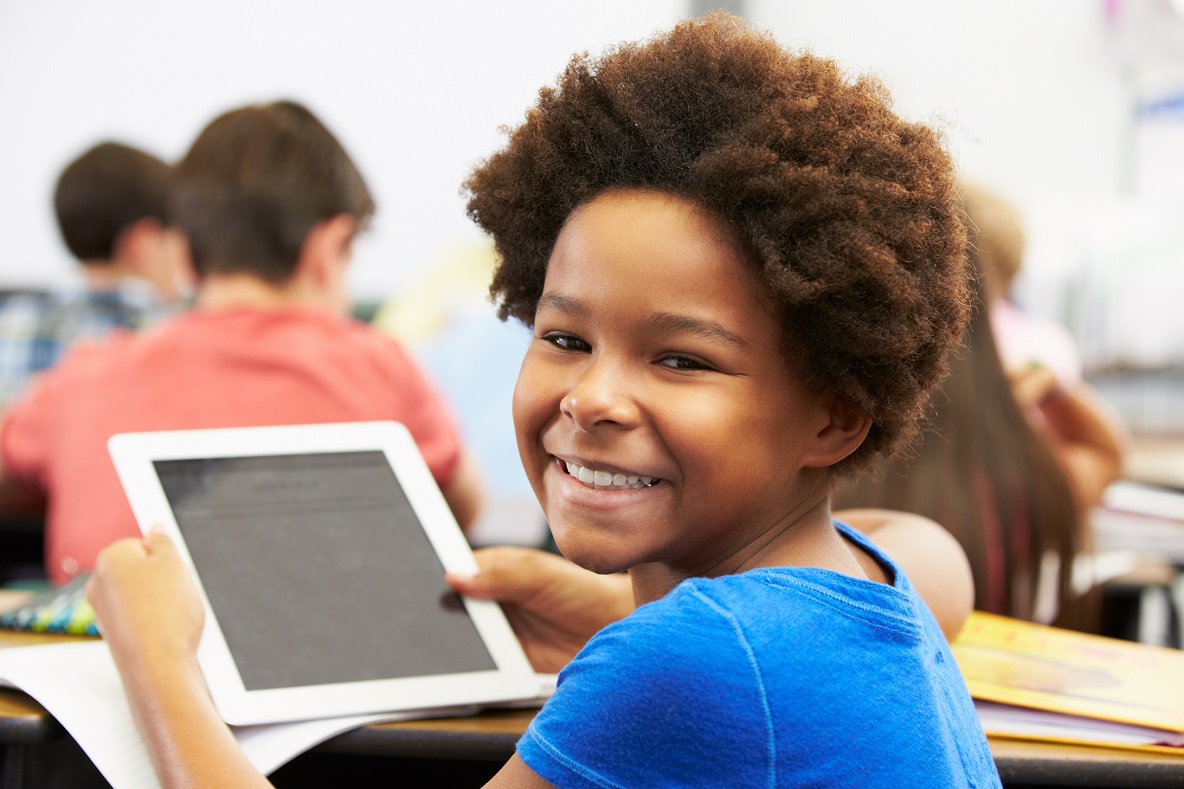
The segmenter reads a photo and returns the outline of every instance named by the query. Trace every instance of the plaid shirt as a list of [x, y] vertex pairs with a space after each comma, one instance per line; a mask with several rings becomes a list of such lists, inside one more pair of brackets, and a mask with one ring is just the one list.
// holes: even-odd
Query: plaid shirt
[[102, 337], [117, 327], [134, 330], [154, 322], [165, 314], [164, 308], [141, 289], [127, 288], [122, 290], [102, 292], [76, 291], [19, 291], [0, 295], [0, 407], [4, 407], [23, 392], [34, 374], [51, 366], [72, 343], [82, 339]]

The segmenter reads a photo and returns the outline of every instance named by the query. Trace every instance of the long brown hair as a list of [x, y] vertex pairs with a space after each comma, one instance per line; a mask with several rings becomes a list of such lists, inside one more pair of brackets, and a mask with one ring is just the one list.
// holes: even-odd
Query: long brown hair
[[1087, 629], [1092, 626], [1090, 605], [1072, 590], [1072, 563], [1081, 546], [1080, 517], [1069, 482], [1047, 444], [1030, 426], [1013, 395], [994, 342], [978, 276], [972, 279], [978, 302], [962, 347], [951, 352], [951, 373], [933, 396], [931, 419], [917, 450], [873, 474], [853, 479], [835, 492], [835, 507], [883, 507], [919, 513], [938, 521], [959, 541], [969, 557], [975, 580], [977, 609], [1032, 620], [1045, 556], [1056, 556], [1057, 625]]

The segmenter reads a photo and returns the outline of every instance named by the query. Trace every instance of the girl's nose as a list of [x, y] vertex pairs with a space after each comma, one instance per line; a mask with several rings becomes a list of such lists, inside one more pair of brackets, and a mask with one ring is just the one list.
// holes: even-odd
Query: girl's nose
[[632, 427], [638, 422], [640, 411], [636, 401], [630, 376], [618, 365], [590, 360], [561, 401], [560, 405], [561, 413], [570, 418], [583, 430], [590, 431], [599, 427]]

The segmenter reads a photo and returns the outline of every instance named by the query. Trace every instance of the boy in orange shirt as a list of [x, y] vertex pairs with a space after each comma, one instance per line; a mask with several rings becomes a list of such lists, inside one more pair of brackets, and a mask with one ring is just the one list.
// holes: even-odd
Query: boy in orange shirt
[[120, 336], [72, 352], [10, 409], [0, 426], [2, 478], [46, 493], [46, 566], [51, 581], [59, 584], [92, 567], [96, 554], [112, 541], [140, 533], [106, 451], [107, 438], [121, 432], [345, 421], [394, 420], [407, 424], [462, 527], [476, 514], [481, 493], [449, 410], [402, 348], [365, 325], [349, 320], [345, 277], [353, 240], [375, 208], [363, 178], [333, 135], [304, 107], [287, 101], [235, 110], [216, 119], [201, 134], [178, 166], [173, 217], [188, 238], [199, 285], [194, 310], [146, 334]]

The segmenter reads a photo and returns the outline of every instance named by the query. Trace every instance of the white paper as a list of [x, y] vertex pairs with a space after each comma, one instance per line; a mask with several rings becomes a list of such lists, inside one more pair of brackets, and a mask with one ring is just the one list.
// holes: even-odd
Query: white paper
[[1161, 487], [1140, 484], [1127, 481], [1118, 481], [1107, 487], [1103, 495], [1103, 505], [1111, 509], [1174, 521], [1184, 524], [1184, 493]]
[[1184, 733], [1174, 732], [1128, 724], [980, 700], [975, 699], [975, 707], [984, 730], [988, 734], [1008, 735], [1018, 737], [1064, 738], [1101, 744], [1130, 745], [1165, 745], [1177, 747], [1184, 746]]
[[118, 675], [105, 643], [95, 641], [45, 645], [0, 650], [0, 675], [6, 682], [22, 689], [48, 710], [75, 739], [115, 789], [157, 789], [159, 785], [144, 747], [134, 726]]
[[[49, 711], [78, 743], [114, 789], [160, 789], [148, 755], [136, 729], [116, 669], [106, 645], [101, 640], [0, 649], [0, 680], [25, 691]], [[473, 712], [472, 708], [445, 710], [427, 710], [410, 713], [358, 716], [259, 726], [233, 728], [234, 735], [250, 760], [264, 774], [272, 772], [297, 755], [338, 734], [369, 723]]]

